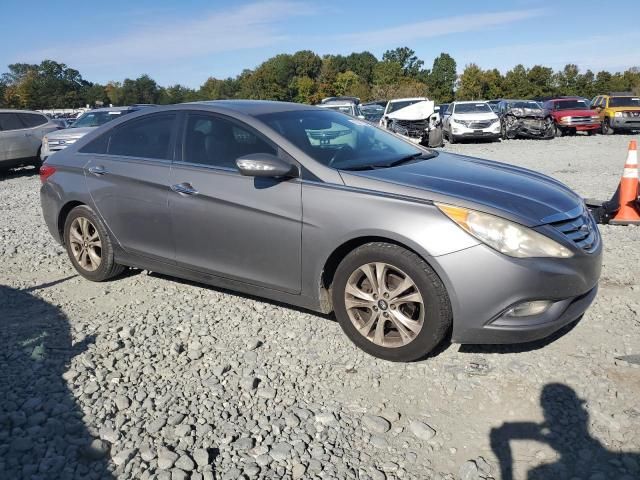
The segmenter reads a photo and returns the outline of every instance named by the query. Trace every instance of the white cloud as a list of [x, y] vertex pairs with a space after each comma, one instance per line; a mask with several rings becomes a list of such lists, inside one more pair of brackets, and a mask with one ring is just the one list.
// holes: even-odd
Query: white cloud
[[72, 44], [61, 45], [30, 53], [32, 59], [55, 58], [79, 67], [131, 64], [156, 64], [224, 52], [230, 52], [273, 45], [288, 39], [277, 25], [295, 16], [313, 14], [314, 9], [298, 2], [286, 0], [275, 0], [264, 2], [258, 2], [224, 11], [218, 11], [193, 20], [183, 21], [164, 21], [161, 25], [144, 27], [140, 30], [114, 37], [86, 43], [76, 42]]
[[634, 66], [640, 66], [640, 55], [637, 51], [636, 45], [640, 42], [640, 32], [630, 32], [625, 34], [619, 34], [616, 38], [618, 46], [612, 54], [610, 36], [600, 34], [577, 39], [572, 36], [566, 39], [556, 36], [553, 40], [523, 44], [513, 44], [502, 46], [451, 52], [458, 61], [458, 69], [462, 72], [466, 63], [473, 62], [485, 69], [494, 68], [505, 71], [520, 63], [528, 67], [538, 64], [559, 69], [570, 63], [578, 65], [581, 69], [621, 71]]
[[354, 46], [387, 45], [391, 39], [394, 44], [408, 43], [420, 39], [430, 38], [449, 34], [484, 30], [489, 27], [512, 23], [540, 16], [545, 13], [545, 9], [526, 9], [491, 13], [471, 14], [442, 18], [405, 24], [387, 28], [350, 34], [339, 35], [340, 40]]

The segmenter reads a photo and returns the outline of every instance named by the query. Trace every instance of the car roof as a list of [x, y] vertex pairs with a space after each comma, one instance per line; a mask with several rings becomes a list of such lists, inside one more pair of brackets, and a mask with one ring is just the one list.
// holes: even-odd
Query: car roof
[[45, 115], [46, 116], [44, 113], [32, 110], [11, 109], [10, 109], [0, 109], [0, 113], [29, 113], [41, 115]]
[[460, 104], [477, 104], [481, 103], [488, 104], [488, 102], [484, 100], [479, 100], [475, 101], [456, 101], [451, 103]]
[[389, 103], [399, 102], [406, 101], [426, 101], [430, 100], [426, 97], [411, 97], [409, 98], [400, 98], [389, 100]]
[[128, 111], [126, 110], [136, 109], [136, 107], [134, 106], [119, 106], [115, 107], [104, 107], [88, 110], [82, 113], [102, 112], [107, 111], [105, 112], [114, 111]]
[[190, 102], [184, 105], [200, 105], [223, 108], [247, 115], [253, 116], [270, 113], [276, 113], [289, 111], [306, 110], [311, 110], [318, 107], [298, 103], [261, 100], [213, 100], [211, 101], [204, 101]]

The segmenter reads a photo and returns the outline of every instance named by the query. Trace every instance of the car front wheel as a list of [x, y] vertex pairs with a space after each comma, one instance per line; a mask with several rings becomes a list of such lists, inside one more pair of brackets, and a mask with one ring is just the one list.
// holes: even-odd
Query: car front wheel
[[396, 245], [383, 243], [369, 243], [354, 250], [341, 262], [336, 272], [332, 291], [335, 314], [343, 330], [353, 343], [369, 354], [382, 359], [393, 361], [414, 361], [427, 355], [443, 340], [452, 323], [451, 309], [448, 295], [442, 281], [428, 264], [416, 254]]
[[66, 219], [64, 229], [64, 240], [68, 255], [73, 265], [80, 275], [92, 281], [98, 282], [107, 280], [118, 275], [123, 271], [124, 267], [115, 263], [113, 245], [106, 228], [102, 221], [89, 207], [84, 205], [73, 208]]

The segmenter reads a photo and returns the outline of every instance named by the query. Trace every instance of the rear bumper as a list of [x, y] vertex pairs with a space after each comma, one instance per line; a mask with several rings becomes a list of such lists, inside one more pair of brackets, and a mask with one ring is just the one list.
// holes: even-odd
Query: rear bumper
[[[451, 300], [453, 315], [452, 341], [456, 343], [518, 343], [541, 339], [579, 318], [586, 310], [595, 298], [601, 269], [602, 246], [600, 242], [595, 251], [589, 254], [581, 253], [570, 259], [535, 258], [521, 259], [508, 257], [497, 252], [484, 245], [480, 245], [436, 258], [437, 263], [434, 267], [446, 285]], [[553, 303], [544, 313], [523, 317], [513, 317], [506, 314], [512, 307], [521, 303], [536, 300], [547, 300]]]

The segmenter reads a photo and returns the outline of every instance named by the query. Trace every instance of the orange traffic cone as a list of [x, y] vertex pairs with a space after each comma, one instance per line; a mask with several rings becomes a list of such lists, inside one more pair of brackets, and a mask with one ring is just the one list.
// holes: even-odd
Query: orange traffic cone
[[640, 206], [638, 202], [639, 186], [638, 167], [637, 140], [631, 140], [629, 144], [628, 156], [619, 188], [619, 208], [615, 216], [611, 219], [609, 223], [615, 225], [622, 225], [635, 224], [640, 225]]

